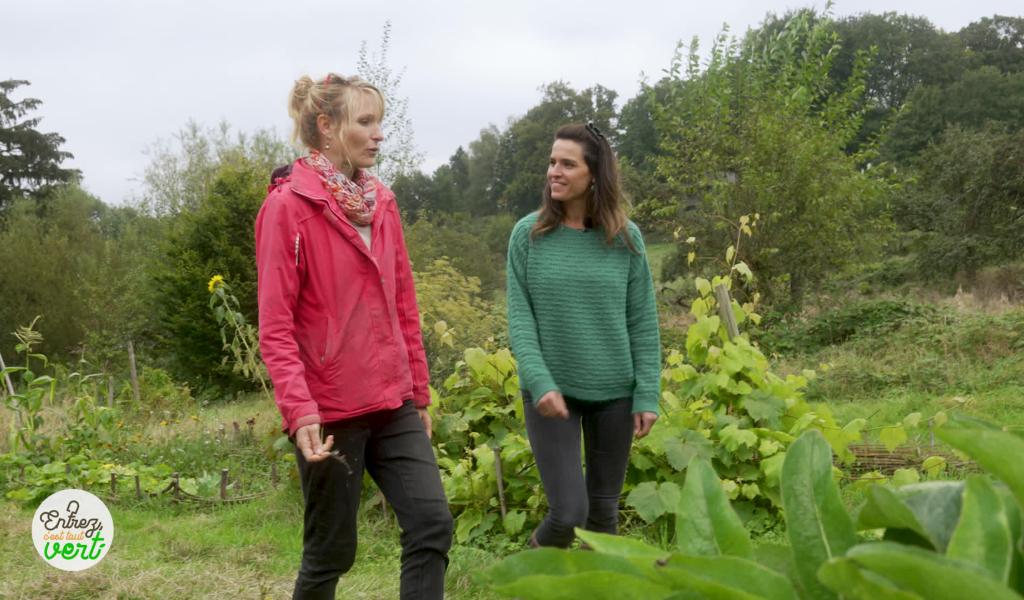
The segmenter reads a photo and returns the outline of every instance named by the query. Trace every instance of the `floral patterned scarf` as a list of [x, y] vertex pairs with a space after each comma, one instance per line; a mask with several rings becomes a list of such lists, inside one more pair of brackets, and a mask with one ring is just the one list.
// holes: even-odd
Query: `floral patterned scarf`
[[326, 188], [336, 200], [339, 206], [349, 220], [357, 225], [362, 226], [370, 225], [376, 208], [377, 180], [363, 169], [357, 170], [355, 180], [351, 179], [341, 172], [324, 156], [318, 150], [312, 150], [309, 156], [304, 158], [304, 163], [316, 172]]

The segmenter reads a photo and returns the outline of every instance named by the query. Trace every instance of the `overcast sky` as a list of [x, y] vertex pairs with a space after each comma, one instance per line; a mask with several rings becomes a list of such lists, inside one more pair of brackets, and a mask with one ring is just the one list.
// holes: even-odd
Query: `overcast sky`
[[[386, 19], [393, 25], [389, 65], [406, 71], [400, 93], [408, 99], [418, 148], [425, 154], [424, 169], [430, 171], [491, 123], [503, 128], [509, 117], [521, 115], [540, 100], [539, 86], [560, 79], [579, 89], [598, 83], [618, 91], [620, 103], [636, 94], [642, 73], [655, 80], [669, 64], [677, 42], [698, 36], [705, 47], [726, 22], [736, 34], [758, 24], [769, 10], [780, 14], [793, 7], [824, 7], [824, 1], [766, 0], [648, 0], [476, 1], [380, 0], [373, 2], [306, 0], [299, 2], [252, 0], [0, 0], [0, 79], [28, 79], [32, 85], [18, 89], [15, 98], [41, 98], [42, 131], [62, 134], [75, 158], [68, 164], [83, 171], [84, 187], [108, 203], [121, 203], [140, 193], [138, 181], [148, 161], [145, 150], [159, 139], [170, 139], [190, 118], [209, 126], [226, 119], [237, 131], [271, 127], [284, 136], [291, 130], [285, 102], [293, 80], [301, 74], [353, 73], [361, 40], [376, 48]], [[920, 1], [839, 0], [832, 11], [837, 15], [891, 11], [927, 16], [937, 27], [952, 31], [984, 16], [1022, 14], [1020, 0]]]

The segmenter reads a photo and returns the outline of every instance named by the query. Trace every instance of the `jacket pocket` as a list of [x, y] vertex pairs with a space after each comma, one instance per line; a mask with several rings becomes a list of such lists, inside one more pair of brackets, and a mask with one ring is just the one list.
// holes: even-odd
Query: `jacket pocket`
[[324, 339], [319, 352], [319, 363], [321, 367], [335, 362], [341, 346], [341, 340], [342, 334], [338, 329], [336, 320], [332, 318], [328, 317], [324, 329]]

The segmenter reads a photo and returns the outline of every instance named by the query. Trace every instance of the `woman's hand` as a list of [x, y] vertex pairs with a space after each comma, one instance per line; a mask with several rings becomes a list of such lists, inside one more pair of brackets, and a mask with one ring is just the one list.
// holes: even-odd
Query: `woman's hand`
[[558, 390], [553, 390], [548, 392], [537, 402], [536, 407], [539, 414], [547, 418], [555, 417], [563, 419], [567, 419], [569, 415], [563, 395]]
[[426, 433], [429, 439], [432, 437], [432, 420], [427, 408], [417, 408], [417, 411], [422, 422]]
[[634, 434], [637, 439], [642, 438], [648, 435], [653, 425], [658, 418], [657, 414], [653, 412], [634, 413]]
[[308, 462], [319, 462], [331, 456], [330, 451], [333, 445], [334, 440], [333, 435], [329, 435], [323, 444], [320, 440], [320, 425], [316, 423], [301, 427], [297, 430], [295, 436], [296, 444], [302, 453], [304, 458]]

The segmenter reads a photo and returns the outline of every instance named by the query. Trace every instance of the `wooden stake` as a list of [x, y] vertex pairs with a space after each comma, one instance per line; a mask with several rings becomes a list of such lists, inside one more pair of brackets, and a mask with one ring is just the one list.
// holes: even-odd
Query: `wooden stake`
[[[4, 377], [8, 394], [12, 396], [16, 393], [15, 392], [9, 373], [5, 373]], [[0, 356], [0, 371], [5, 370], [6, 367], [1, 353]]]
[[112, 408], [114, 405], [114, 384], [112, 376], [108, 375], [107, 380], [107, 405]]
[[110, 480], [111, 494], [112, 496], [116, 496], [117, 492], [117, 477], [116, 473], [111, 473], [111, 482]]
[[505, 497], [502, 466], [500, 448], [492, 448], [495, 458], [495, 465], [499, 503], [502, 519], [506, 518], [507, 509]]
[[127, 345], [129, 360], [130, 374], [133, 393], [133, 398], [136, 405], [140, 404], [140, 393], [134, 348], [133, 341], [129, 339]]
[[228, 471], [229, 472], [227, 468], [223, 468], [221, 471], [220, 490], [220, 496], [221, 500], [225, 500], [227, 497]]
[[173, 495], [175, 499], [180, 499], [179, 473], [175, 472], [172, 475], [172, 489]]
[[140, 478], [138, 474], [134, 475], [135, 490], [136, 498], [140, 501], [142, 498], [142, 494], [141, 489]]
[[722, 320], [725, 325], [730, 340], [738, 336], [739, 332], [737, 322], [731, 306], [732, 300], [728, 290], [724, 284], [719, 284], [714, 290], [719, 309], [719, 313]]

